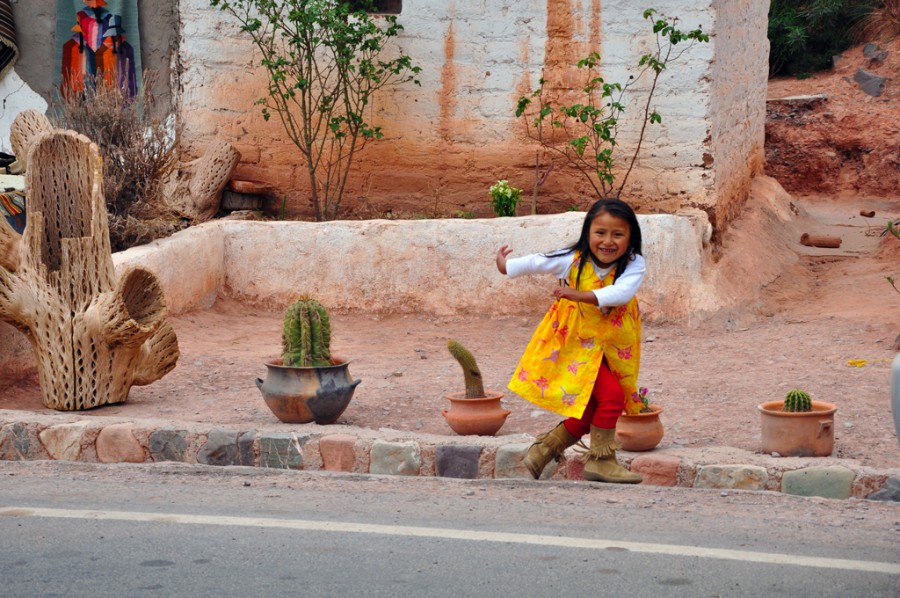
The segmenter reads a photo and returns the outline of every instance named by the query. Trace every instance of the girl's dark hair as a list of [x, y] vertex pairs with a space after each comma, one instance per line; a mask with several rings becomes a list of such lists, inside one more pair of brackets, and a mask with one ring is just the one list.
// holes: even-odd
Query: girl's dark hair
[[623, 201], [615, 198], [602, 198], [595, 202], [586, 214], [579, 239], [570, 246], [546, 255], [553, 257], [572, 253], [578, 251], [580, 255], [576, 280], [576, 288], [584, 266], [591, 255], [590, 244], [590, 229], [592, 221], [600, 214], [606, 213], [624, 220], [628, 223], [630, 231], [629, 250], [615, 262], [614, 282], [618, 279], [633, 256], [642, 254], [642, 238], [640, 226], [635, 213], [631, 207]]

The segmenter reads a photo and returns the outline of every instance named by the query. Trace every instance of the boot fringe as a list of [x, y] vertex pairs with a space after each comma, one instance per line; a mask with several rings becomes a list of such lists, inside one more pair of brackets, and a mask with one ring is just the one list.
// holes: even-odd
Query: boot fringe
[[609, 442], [595, 447], [593, 442], [590, 448], [581, 441], [577, 443], [575, 450], [579, 454], [577, 458], [580, 462], [585, 463], [592, 460], [599, 460], [611, 456], [615, 456], [618, 449], [622, 446], [613, 439]]

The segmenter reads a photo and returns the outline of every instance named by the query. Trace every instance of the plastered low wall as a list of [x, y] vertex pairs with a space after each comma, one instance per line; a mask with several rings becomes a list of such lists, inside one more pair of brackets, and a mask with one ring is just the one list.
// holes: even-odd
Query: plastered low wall
[[[225, 240], [225, 294], [246, 302], [281, 307], [299, 295], [310, 292], [331, 308], [355, 311], [427, 313], [441, 315], [476, 312], [493, 315], [529, 313], [546, 309], [556, 282], [548, 277], [525, 277], [513, 280], [498, 273], [494, 260], [499, 246], [509, 244], [516, 255], [550, 251], [575, 241], [580, 231], [585, 214], [573, 212], [555, 215], [472, 220], [344, 221], [325, 223], [291, 222], [221, 222]], [[648, 274], [639, 297], [655, 313], [673, 317], [685, 311], [692, 283], [700, 278], [703, 248], [699, 229], [690, 218], [670, 215], [640, 216]]]

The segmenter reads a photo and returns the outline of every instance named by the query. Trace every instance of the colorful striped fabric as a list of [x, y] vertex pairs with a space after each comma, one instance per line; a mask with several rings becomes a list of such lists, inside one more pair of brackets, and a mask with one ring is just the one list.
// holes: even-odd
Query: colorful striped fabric
[[9, 224], [17, 233], [22, 234], [24, 231], [26, 221], [25, 202], [25, 197], [22, 192], [14, 191], [9, 192], [0, 193], [0, 215], [4, 216]]

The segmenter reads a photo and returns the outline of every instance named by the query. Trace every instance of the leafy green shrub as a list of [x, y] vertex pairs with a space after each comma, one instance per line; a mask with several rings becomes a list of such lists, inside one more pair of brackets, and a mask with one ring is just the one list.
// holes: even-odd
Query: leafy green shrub
[[491, 206], [495, 214], [500, 217], [515, 216], [517, 204], [522, 200], [520, 196], [522, 189], [510, 186], [507, 180], [500, 180], [489, 188], [489, 193], [491, 197]]
[[780, 75], [800, 76], [832, 67], [834, 56], [838, 55], [856, 42], [852, 32], [854, 24], [882, 4], [881, 0], [772, 0], [769, 10], [768, 37], [770, 42], [769, 71], [770, 77]]

